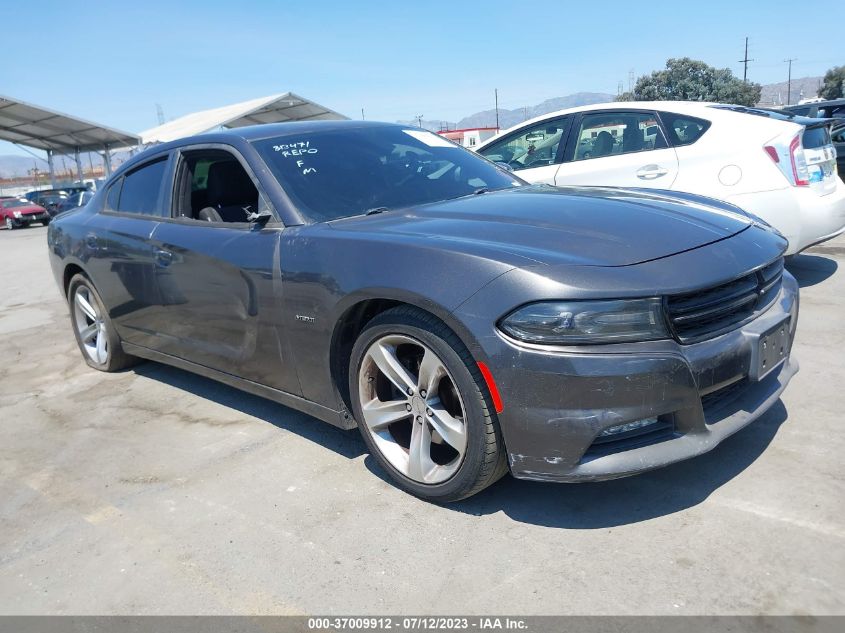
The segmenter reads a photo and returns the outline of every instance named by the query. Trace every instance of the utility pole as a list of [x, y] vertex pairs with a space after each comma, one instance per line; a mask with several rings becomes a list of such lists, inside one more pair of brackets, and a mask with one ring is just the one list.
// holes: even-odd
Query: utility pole
[[418, 125], [418, 127], [422, 128], [422, 121], [423, 115], [417, 115]]
[[786, 102], [787, 100], [787, 105], [791, 105], [791, 70], [792, 62], [797, 60], [797, 58], [789, 58], [784, 60], [784, 62], [788, 63], [788, 82], [787, 97]]
[[628, 92], [633, 94], [634, 76], [635, 73], [633, 68], [629, 70], [628, 77]]
[[497, 132], [500, 128], [499, 125], [499, 121], [498, 98], [498, 92], [496, 87], [494, 90], [495, 110], [496, 126]]
[[744, 64], [743, 71], [743, 81], [747, 83], [747, 72], [748, 62], [754, 60], [748, 58], [748, 42], [749, 38], [747, 36], [745, 39], [745, 51], [744, 58], [738, 61]]
[[365, 120], [364, 108], [361, 108], [362, 121], [363, 120]]
[[161, 104], [156, 103], [157, 116], [158, 124], [162, 126], [165, 122], [165, 117], [163, 109], [161, 105]]

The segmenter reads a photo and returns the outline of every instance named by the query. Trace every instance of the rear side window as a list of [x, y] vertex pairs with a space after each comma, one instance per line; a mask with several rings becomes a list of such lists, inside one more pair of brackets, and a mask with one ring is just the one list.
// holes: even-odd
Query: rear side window
[[660, 112], [660, 116], [663, 122], [671, 143], [674, 146], [680, 146], [689, 145], [701, 138], [710, 126], [710, 122], [705, 120], [693, 117], [664, 112]]
[[165, 157], [153, 163], [149, 163], [128, 173], [124, 176], [117, 207], [118, 212], [133, 213], [147, 215], [161, 215], [159, 203], [167, 162]]
[[654, 114], [650, 112], [638, 111], [636, 112], [597, 112], [583, 115], [575, 141], [574, 160], [585, 160], [636, 152], [664, 149], [667, 145]]
[[117, 211], [121, 188], [123, 180], [121, 177], [109, 187], [106, 199], [106, 209], [113, 211]]

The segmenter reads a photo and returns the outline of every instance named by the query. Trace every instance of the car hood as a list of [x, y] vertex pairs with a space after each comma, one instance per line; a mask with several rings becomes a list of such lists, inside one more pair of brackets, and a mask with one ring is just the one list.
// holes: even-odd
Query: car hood
[[725, 239], [746, 229], [754, 223], [749, 217], [694, 200], [677, 198], [670, 195], [614, 188], [558, 188], [546, 186], [528, 186], [471, 196], [368, 216], [359, 216], [330, 223], [334, 229], [368, 233], [381, 239], [404, 239], [416, 241], [438, 242], [438, 246], [504, 260], [514, 265], [561, 264], [604, 266], [626, 266], [666, 257]]

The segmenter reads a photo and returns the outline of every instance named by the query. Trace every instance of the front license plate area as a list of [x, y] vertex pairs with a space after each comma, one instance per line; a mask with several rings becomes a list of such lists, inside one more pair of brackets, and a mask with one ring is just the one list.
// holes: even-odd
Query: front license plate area
[[752, 365], [753, 372], [751, 378], [758, 381], [763, 379], [785, 361], [789, 351], [790, 321], [788, 317], [772, 328], [761, 334], [757, 342], [756, 357], [755, 361]]

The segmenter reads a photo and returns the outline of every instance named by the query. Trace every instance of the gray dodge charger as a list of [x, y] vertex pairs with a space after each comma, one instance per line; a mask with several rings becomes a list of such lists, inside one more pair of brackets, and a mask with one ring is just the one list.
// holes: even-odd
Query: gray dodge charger
[[502, 168], [431, 133], [405, 126], [347, 121], [321, 121], [250, 127], [184, 139], [150, 148], [123, 164], [89, 204], [50, 223], [48, 239], [52, 271], [68, 303], [73, 331], [85, 361], [96, 370], [115, 372], [143, 358], [169, 364], [277, 401], [348, 430], [357, 426], [372, 455], [402, 489], [435, 502], [455, 501], [478, 492], [509, 471], [517, 478], [565, 482], [610, 479], [645, 471], [704, 453], [772, 407], [798, 367], [789, 356], [798, 313], [798, 285], [782, 264], [786, 240], [763, 222], [729, 205], [700, 197], [617, 189], [532, 187]]

